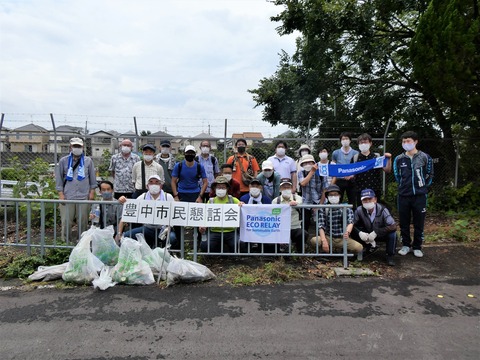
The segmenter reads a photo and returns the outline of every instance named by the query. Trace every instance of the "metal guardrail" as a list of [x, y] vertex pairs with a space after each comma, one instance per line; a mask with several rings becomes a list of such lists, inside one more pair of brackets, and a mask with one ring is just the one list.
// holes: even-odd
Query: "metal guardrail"
[[[77, 237], [72, 239], [67, 238], [65, 242], [61, 241], [60, 213], [58, 209], [58, 204], [87, 204], [91, 206], [98, 204], [118, 204], [116, 202], [77, 200], [29, 199], [7, 198], [0, 198], [0, 226], [2, 230], [0, 237], [0, 246], [25, 247], [30, 255], [32, 249], [38, 248], [43, 256], [47, 248], [73, 248], [81, 234], [76, 233]], [[309, 241], [312, 236], [319, 236], [318, 217], [313, 222], [315, 230], [314, 234], [307, 237], [302, 230], [302, 248], [294, 251], [291, 243], [286, 247], [275, 246], [273, 251], [265, 251], [266, 246], [259, 244], [254, 248], [252, 244], [239, 241], [239, 234], [235, 230], [235, 241], [238, 246], [231, 252], [224, 251], [223, 238], [222, 234], [221, 248], [220, 252], [211, 252], [208, 247], [206, 252], [200, 251], [197, 241], [200, 237], [196, 228], [191, 232], [182, 227], [181, 230], [179, 255], [183, 258], [188, 244], [192, 243], [194, 249], [188, 252], [197, 262], [198, 256], [264, 256], [311, 257], [321, 257], [342, 258], [344, 268], [348, 267], [348, 258], [354, 255], [347, 252], [347, 242], [343, 241], [343, 251], [339, 253], [333, 253], [332, 237], [329, 238], [329, 253], [323, 253], [319, 245], [312, 246]], [[344, 204], [338, 205], [299, 205], [295, 207], [301, 210], [305, 216], [305, 209], [320, 208], [342, 208], [343, 222], [343, 229], [347, 224], [347, 210], [352, 205]], [[68, 224], [73, 228], [74, 224]], [[187, 239], [187, 235], [192, 238]]]

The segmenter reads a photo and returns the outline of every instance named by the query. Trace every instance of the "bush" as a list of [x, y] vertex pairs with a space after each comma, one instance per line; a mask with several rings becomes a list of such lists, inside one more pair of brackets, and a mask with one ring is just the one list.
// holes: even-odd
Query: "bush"
[[19, 176], [18, 172], [19, 171], [14, 168], [3, 168], [1, 171], [1, 179], [6, 180], [18, 181], [19, 180]]
[[446, 186], [440, 191], [438, 190], [429, 195], [429, 209], [438, 212], [463, 212], [478, 209], [478, 205], [480, 201], [480, 189], [479, 184], [469, 183], [464, 186], [457, 188], [450, 186]]

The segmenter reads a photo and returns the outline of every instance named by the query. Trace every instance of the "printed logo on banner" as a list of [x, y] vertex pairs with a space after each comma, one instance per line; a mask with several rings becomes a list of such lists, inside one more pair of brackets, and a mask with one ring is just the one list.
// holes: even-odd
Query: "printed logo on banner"
[[290, 205], [243, 205], [241, 213], [240, 238], [245, 242], [272, 243], [289, 243], [290, 239], [291, 211]]
[[320, 167], [318, 168], [319, 176], [328, 176], [328, 164], [320, 164]]
[[207, 226], [206, 217], [206, 206], [205, 204], [195, 203], [189, 203], [188, 214], [188, 224], [189, 226], [200, 227], [205, 227]]
[[384, 162], [385, 156], [383, 156], [375, 158], [375, 163], [374, 168], [383, 168], [384, 166]]
[[137, 201], [133, 199], [127, 199], [123, 206], [122, 217], [122, 221], [128, 223], [137, 223], [138, 221], [138, 205], [139, 205]]

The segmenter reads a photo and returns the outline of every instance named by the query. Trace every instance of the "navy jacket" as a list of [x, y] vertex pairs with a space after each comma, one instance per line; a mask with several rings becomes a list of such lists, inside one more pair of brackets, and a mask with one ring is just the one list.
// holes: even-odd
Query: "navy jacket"
[[434, 173], [433, 162], [432, 158], [427, 154], [419, 150], [413, 157], [412, 159], [404, 153], [396, 157], [393, 164], [394, 175], [398, 185], [398, 192], [399, 196], [407, 196], [424, 195], [428, 193], [428, 189], [432, 182]]

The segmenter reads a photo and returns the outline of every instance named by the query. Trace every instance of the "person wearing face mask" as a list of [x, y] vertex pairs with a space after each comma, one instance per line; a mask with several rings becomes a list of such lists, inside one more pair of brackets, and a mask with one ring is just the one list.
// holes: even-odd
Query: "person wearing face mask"
[[[413, 250], [414, 257], [423, 257], [422, 247], [424, 236], [424, 227], [426, 211], [428, 191], [432, 183], [434, 174], [433, 160], [429, 155], [422, 151], [417, 149], [418, 139], [418, 135], [412, 131], [408, 131], [401, 135], [402, 142], [402, 146], [405, 152], [397, 156], [394, 161], [393, 166], [394, 175], [398, 185], [398, 202], [399, 220], [401, 233], [402, 247], [398, 253], [403, 256]], [[413, 237], [413, 244], [411, 238], [410, 231], [411, 219], [413, 219], [414, 232]]]
[[354, 225], [351, 236], [355, 240], [362, 244], [365, 249], [364, 253], [369, 254], [375, 252], [378, 248], [376, 245], [377, 242], [386, 242], [386, 256], [388, 266], [395, 266], [394, 257], [396, 246], [396, 241], [397, 237], [396, 230], [396, 223], [389, 211], [384, 205], [378, 203], [375, 193], [372, 189], [364, 189], [361, 193], [361, 201], [362, 205], [355, 210], [354, 217]]
[[161, 165], [154, 161], [155, 154], [157, 149], [155, 145], [151, 144], [147, 144], [142, 147], [143, 160], [139, 161], [135, 163], [132, 169], [132, 180], [134, 184], [135, 190], [134, 195], [133, 193], [132, 198], [138, 198], [139, 196], [147, 191], [146, 183], [148, 178], [153, 175], [158, 175], [163, 181], [164, 177], [164, 171]]
[[[221, 168], [221, 175], [225, 177], [229, 182], [228, 191], [228, 195], [230, 195], [234, 197], [239, 199], [241, 197], [240, 188], [240, 183], [238, 183], [238, 181], [233, 178], [233, 166], [230, 164], [222, 164]], [[212, 198], [216, 196], [215, 192], [212, 188], [210, 191], [209, 197]]]
[[[357, 260], [361, 261], [363, 258], [363, 245], [350, 237], [353, 230], [354, 215], [352, 208], [346, 208], [347, 213], [346, 220], [346, 224], [343, 223], [343, 210], [340, 208], [326, 208], [318, 210], [319, 223], [319, 236], [312, 237], [310, 241], [313, 246], [317, 246], [325, 252], [328, 252], [330, 246], [328, 237], [331, 238], [331, 244], [334, 251], [343, 252], [343, 243], [345, 238], [347, 241], [347, 249], [349, 253], [353, 253], [357, 255]], [[340, 188], [336, 185], [330, 185], [325, 191], [325, 195], [328, 200], [327, 204], [336, 205], [340, 204]]]
[[[301, 158], [305, 155], [310, 155], [311, 153], [311, 148], [306, 144], [302, 144], [299, 149], [298, 151], [298, 155], [299, 155], [298, 159], [295, 161], [297, 174], [299, 173], [297, 172], [302, 170], [300, 163]], [[301, 187], [299, 183], [300, 181], [297, 176], [297, 186], [296, 191], [300, 196], [301, 194]]]
[[[97, 185], [95, 168], [92, 159], [84, 155], [84, 143], [82, 139], [75, 137], [70, 140], [70, 154], [61, 158], [55, 170], [56, 189], [60, 200], [94, 200], [95, 196], [95, 189]], [[74, 221], [76, 221], [78, 228], [78, 236], [87, 229], [89, 218], [89, 204], [61, 203], [59, 207], [61, 217], [62, 229], [62, 241], [72, 241], [72, 230]]]
[[[350, 145], [351, 143], [352, 134], [349, 132], [343, 132], [340, 136], [340, 141], [342, 145], [340, 149], [334, 150], [332, 154], [332, 162], [336, 164], [347, 164], [351, 163], [353, 157], [358, 154], [357, 150], [352, 149]], [[355, 209], [356, 207], [356, 190], [354, 176], [352, 175], [342, 177], [337, 177], [334, 183], [340, 188], [341, 203], [346, 192], [348, 199], [348, 203], [352, 204]]]
[[[122, 214], [122, 205], [119, 203], [111, 203], [114, 199], [114, 184], [109, 181], [103, 180], [99, 182], [99, 188], [102, 201], [109, 203], [104, 204], [100, 204], [100, 212], [98, 226], [102, 229], [108, 226], [112, 225], [116, 233], [117, 226], [121, 218]], [[90, 220], [93, 220], [95, 217], [95, 209], [99, 204], [94, 204], [91, 209], [90, 216]]]
[[[203, 227], [199, 227], [200, 234], [207, 234], [206, 240], [201, 242], [200, 247], [202, 252], [224, 252], [235, 252], [237, 248], [236, 246], [239, 240], [238, 237], [238, 233], [236, 228], [210, 228], [210, 231]], [[216, 196], [209, 199], [209, 203], [216, 204], [238, 204], [240, 207], [243, 203], [236, 198], [228, 194], [229, 181], [223, 176], [218, 176], [212, 184], [212, 188], [215, 192]], [[222, 244], [222, 239], [223, 241], [223, 247]]]
[[205, 169], [202, 165], [195, 161], [195, 147], [191, 145], [187, 145], [184, 150], [185, 156], [184, 160], [176, 164], [172, 172], [172, 188], [175, 201], [193, 202], [202, 203], [204, 194], [207, 188], [208, 182]]
[[272, 199], [278, 197], [280, 194], [280, 183], [281, 177], [278, 172], [274, 171], [273, 164], [271, 161], [265, 160], [262, 164], [262, 171], [257, 177], [260, 181], [262, 185], [262, 191], [263, 195]]
[[297, 186], [297, 169], [295, 161], [290, 157], [285, 154], [288, 148], [286, 141], [280, 140], [275, 145], [275, 155], [271, 156], [267, 160], [272, 162], [274, 170], [279, 173], [281, 178], [289, 178], [292, 180], [293, 188], [293, 192], [296, 192]]
[[[328, 164], [332, 163], [328, 158], [329, 153], [329, 149], [327, 146], [323, 145], [319, 147], [319, 157], [320, 161], [317, 164], [317, 166], [320, 166], [320, 164]], [[327, 176], [322, 176], [322, 181], [323, 189], [327, 189], [330, 185], [335, 184], [336, 179], [335, 177]], [[326, 201], [325, 199], [324, 202]]]
[[256, 177], [260, 169], [257, 161], [255, 157], [251, 155], [246, 152], [247, 147], [247, 143], [246, 139], [241, 138], [236, 140], [235, 147], [236, 153], [227, 159], [227, 164], [231, 164], [233, 167], [233, 178], [240, 184], [240, 188], [241, 196], [249, 192], [249, 181], [245, 179], [244, 174], [248, 174], [250, 179]]
[[[315, 205], [323, 203], [324, 199], [323, 192], [323, 182], [321, 176], [318, 175], [317, 171], [318, 167], [313, 156], [308, 154], [302, 157], [299, 162], [301, 169], [298, 173], [298, 178], [301, 189], [302, 200], [304, 204], [313, 204]], [[304, 212], [303, 217], [304, 228], [308, 233], [313, 213], [312, 209], [304, 208], [303, 211]]]
[[[136, 234], [142, 233], [144, 236], [147, 243], [151, 248], [155, 248], [158, 245], [165, 246], [164, 240], [161, 239], [163, 234], [166, 234], [167, 230], [165, 226], [161, 225], [145, 224], [143, 225], [124, 232], [125, 223], [121, 220], [118, 225], [118, 232], [115, 239], [120, 242], [123, 237], [131, 238], [137, 241]], [[163, 178], [156, 174], [149, 176], [147, 184], [147, 192], [140, 195], [137, 199], [141, 200], [158, 201], [173, 201], [172, 195], [164, 192], [162, 188], [163, 184]], [[179, 246], [176, 235], [174, 231], [169, 231], [169, 242], [172, 248], [176, 250]], [[122, 205], [127, 201], [127, 197], [122, 197], [118, 200]]]
[[[369, 170], [365, 172], [355, 175], [357, 205], [362, 203], [360, 198], [362, 190], [367, 189], [373, 189], [376, 195], [377, 201], [381, 202], [382, 192], [382, 171], [389, 174], [391, 171], [391, 153], [385, 153], [385, 157], [388, 159], [386, 166], [382, 169], [378, 168]], [[368, 134], [364, 133], [358, 137], [358, 141], [360, 153], [356, 155], [352, 158], [352, 163], [373, 159], [380, 156], [380, 154], [371, 152], [370, 150], [373, 144], [372, 137]]]
[[207, 188], [203, 196], [203, 202], [208, 202], [209, 197], [211, 189], [211, 185], [220, 172], [218, 163], [218, 159], [214, 155], [210, 154], [211, 150], [211, 143], [207, 140], [203, 140], [200, 145], [201, 155], [195, 157], [195, 160], [202, 165], [205, 169], [206, 174], [208, 183]]
[[114, 198], [119, 199], [122, 195], [128, 198], [132, 198], [135, 188], [132, 178], [132, 170], [135, 163], [141, 161], [140, 157], [136, 154], [132, 153], [133, 143], [128, 139], [123, 139], [120, 144], [120, 149], [119, 153], [112, 155], [108, 171], [110, 171], [114, 181], [115, 191]]
[[162, 166], [164, 173], [165, 181], [163, 185], [162, 190], [173, 195], [172, 185], [171, 187], [172, 172], [176, 163], [175, 157], [171, 153], [171, 143], [169, 139], [165, 139], [160, 142], [161, 149], [160, 153], [156, 157], [156, 161]]
[[[292, 207], [302, 204], [302, 198], [294, 193], [293, 190], [294, 189], [292, 180], [289, 178], [282, 178], [280, 182], [280, 189], [281, 195], [273, 199], [272, 200], [272, 204], [287, 204], [291, 206], [291, 217], [290, 236], [291, 244], [294, 244], [297, 252], [304, 253], [303, 238], [308, 239], [308, 233], [302, 229], [301, 209], [297, 209]], [[282, 243], [280, 247], [280, 252], [284, 252], [288, 251], [288, 248], [284, 247]]]
[[271, 204], [272, 200], [268, 197], [263, 195], [262, 192], [262, 187], [261, 182], [257, 177], [250, 182], [249, 189], [249, 193], [244, 195], [240, 198], [240, 201], [246, 204]]

